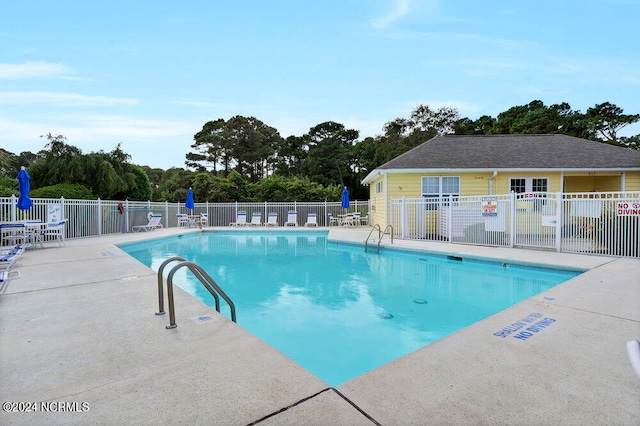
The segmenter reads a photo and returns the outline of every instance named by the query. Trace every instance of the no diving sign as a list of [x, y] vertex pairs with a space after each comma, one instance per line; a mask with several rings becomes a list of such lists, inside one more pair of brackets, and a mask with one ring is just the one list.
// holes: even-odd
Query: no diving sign
[[617, 216], [640, 216], [640, 201], [632, 201], [630, 202], [617, 202], [616, 213], [617, 211]]

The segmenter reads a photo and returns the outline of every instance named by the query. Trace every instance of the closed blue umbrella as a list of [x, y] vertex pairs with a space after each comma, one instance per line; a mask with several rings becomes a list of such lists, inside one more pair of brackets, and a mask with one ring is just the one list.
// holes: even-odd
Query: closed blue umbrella
[[185, 203], [185, 207], [188, 209], [193, 210], [195, 206], [194, 205], [194, 201], [193, 192], [191, 188], [189, 188], [186, 199]]
[[33, 204], [33, 203], [29, 196], [30, 186], [30, 177], [27, 172], [24, 166], [22, 166], [17, 178], [19, 182], [19, 190], [20, 194], [17, 203], [17, 207], [22, 210], [29, 210]]
[[348, 209], [350, 205], [349, 195], [347, 187], [345, 186], [343, 189], [341, 204], [342, 207], [346, 209]]

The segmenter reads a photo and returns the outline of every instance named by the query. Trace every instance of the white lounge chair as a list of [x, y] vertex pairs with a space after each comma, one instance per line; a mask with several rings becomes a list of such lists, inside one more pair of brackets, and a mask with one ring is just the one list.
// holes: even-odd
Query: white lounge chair
[[0, 297], [4, 296], [5, 291], [7, 288], [10, 281], [17, 278], [20, 278], [20, 272], [18, 271], [0, 271]]
[[252, 215], [251, 222], [247, 225], [252, 226], [262, 226], [261, 215], [261, 213], [259, 212], [253, 212]]
[[6, 272], [10, 271], [20, 257], [24, 251], [24, 249], [19, 249], [13, 250], [5, 254], [0, 254], [0, 271]]
[[150, 218], [148, 223], [144, 225], [136, 225], [132, 226], [132, 231], [137, 232], [144, 230], [145, 231], [149, 231], [164, 227], [161, 223], [162, 215], [158, 214], [152, 214]]
[[269, 212], [267, 216], [267, 221], [265, 224], [265, 226], [278, 226], [277, 217], [278, 216], [276, 212]]
[[306, 227], [314, 226], [316, 227], [318, 226], [317, 221], [317, 214], [315, 213], [309, 213], [307, 217], [307, 221], [305, 224]]
[[228, 226], [246, 226], [247, 224], [247, 212], [245, 211], [240, 211], [237, 213], [237, 217], [235, 222], [231, 222]]
[[54, 223], [48, 223], [45, 228], [41, 233], [41, 237], [43, 241], [50, 240], [54, 240], [58, 242], [60, 246], [66, 245], [65, 240], [65, 226], [68, 220], [64, 218], [64, 220]]
[[640, 341], [636, 340], [629, 340], [626, 344], [628, 355], [632, 366], [634, 370], [640, 379]]
[[177, 226], [180, 227], [188, 227], [189, 225], [189, 218], [187, 214], [178, 213], [177, 215], [176, 213], [177, 221]]
[[200, 222], [200, 227], [207, 227], [208, 225], [208, 213], [201, 213]]
[[284, 225], [287, 226], [298, 226], [297, 217], [297, 212], [295, 211], [289, 211], [287, 216], [287, 220]]
[[1, 288], [13, 279], [19, 278], [20, 277], [20, 273], [19, 271], [15, 271], [11, 270], [13, 271], [0, 271], [0, 288]]
[[328, 222], [329, 226], [339, 225], [339, 219], [332, 214], [333, 213], [328, 213], [328, 217], [329, 221]]

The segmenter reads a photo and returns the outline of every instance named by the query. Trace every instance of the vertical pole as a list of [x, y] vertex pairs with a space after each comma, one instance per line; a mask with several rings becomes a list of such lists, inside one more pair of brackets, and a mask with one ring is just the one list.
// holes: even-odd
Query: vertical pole
[[11, 220], [12, 222], [16, 221], [17, 201], [17, 197], [16, 199], [15, 194], [12, 194], [11, 199]]
[[129, 202], [127, 198], [125, 201], [125, 232], [129, 232]]
[[555, 195], [556, 199], [556, 212], [555, 210], [556, 226], [555, 228], [556, 232], [556, 242], [555, 240], [556, 251], [560, 253], [561, 249], [563, 222], [564, 220], [562, 216], [564, 202], [563, 193], [558, 191]]
[[[449, 242], [452, 243], [453, 241], [453, 223], [454, 219], [453, 210], [453, 201], [451, 193], [448, 197], [449, 199], [448, 203], [447, 216], [447, 237]], [[442, 198], [439, 198], [439, 202], [442, 203]]]
[[325, 222], [328, 220], [328, 207], [326, 199], [325, 198], [324, 207], [324, 220], [325, 226], [328, 226], [329, 224]]
[[516, 194], [512, 191], [510, 194], [509, 205], [510, 203], [510, 246], [512, 249], [515, 245], [515, 238], [517, 230], [516, 227], [516, 201], [515, 203], [516, 198]]
[[98, 218], [98, 222], [97, 226], [98, 230], [98, 236], [102, 236], [102, 202], [100, 198], [97, 199], [98, 211], [98, 215], [97, 213]]

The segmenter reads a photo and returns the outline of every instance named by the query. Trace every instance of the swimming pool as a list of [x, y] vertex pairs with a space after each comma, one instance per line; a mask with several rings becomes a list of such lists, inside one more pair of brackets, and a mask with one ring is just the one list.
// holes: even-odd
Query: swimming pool
[[[579, 274], [579, 272], [545, 269], [396, 250], [383, 250], [380, 254], [364, 252], [364, 247], [327, 241], [327, 231], [219, 231], [190, 234], [145, 242], [120, 245], [123, 250], [154, 270], [168, 257], [179, 255], [200, 264], [233, 300], [236, 306], [238, 324], [281, 351], [332, 386], [336, 386], [550, 288]], [[174, 277], [175, 284], [213, 307], [212, 297], [185, 268]], [[223, 303], [222, 313], [229, 317], [228, 307]]]

